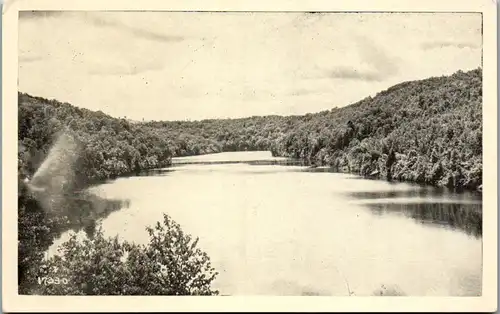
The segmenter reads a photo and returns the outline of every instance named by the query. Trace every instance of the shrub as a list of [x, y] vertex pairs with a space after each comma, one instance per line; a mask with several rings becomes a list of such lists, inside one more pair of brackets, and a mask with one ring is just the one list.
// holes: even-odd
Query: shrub
[[59, 249], [60, 254], [42, 262], [42, 272], [48, 278], [58, 278], [60, 282], [64, 279], [66, 283], [54, 284], [39, 284], [36, 293], [52, 295], [217, 295], [218, 291], [211, 289], [210, 285], [218, 274], [211, 266], [209, 257], [197, 247], [198, 239], [193, 241], [192, 237], [184, 233], [179, 225], [171, 219], [168, 215], [164, 214], [163, 223], [158, 222], [153, 228], [147, 227], [150, 238], [148, 245], [139, 245], [125, 241], [120, 242], [117, 237], [106, 239], [100, 226], [91, 239], [85, 238], [79, 242], [75, 233]]

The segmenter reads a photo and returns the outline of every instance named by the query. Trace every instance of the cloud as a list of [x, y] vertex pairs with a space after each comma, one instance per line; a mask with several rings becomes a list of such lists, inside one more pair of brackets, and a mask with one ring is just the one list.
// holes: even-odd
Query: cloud
[[359, 80], [368, 81], [382, 81], [397, 74], [399, 70], [399, 59], [388, 55], [381, 47], [377, 46], [369, 39], [365, 37], [354, 36], [361, 59], [368, 64], [371, 70], [367, 70], [354, 67], [342, 66], [335, 67], [326, 71], [326, 76], [335, 79]]
[[356, 80], [371, 81], [380, 81], [385, 78], [383, 74], [379, 72], [375, 71], [365, 71], [354, 68], [347, 67], [341, 66], [342, 67], [337, 67], [329, 71], [327, 76], [331, 78], [338, 79]]
[[82, 18], [87, 22], [89, 22], [96, 26], [103, 27], [112, 27], [128, 32], [136, 37], [148, 40], [160, 42], [179, 42], [184, 40], [185, 38], [181, 36], [168, 35], [161, 33], [129, 25], [119, 21], [111, 19], [108, 17], [105, 18], [100, 16], [101, 12], [96, 12], [86, 11], [82, 12], [68, 11], [20, 11], [19, 14], [20, 19], [38, 19], [58, 17]]
[[[477, 67], [481, 60], [480, 49], [438, 49], [426, 51], [420, 48], [420, 43], [440, 40], [481, 43], [480, 35], [474, 30], [481, 25], [479, 18], [471, 19], [449, 15], [441, 17], [436, 14], [327, 14], [281, 13], [266, 14], [170, 12], [79, 12], [72, 11], [45, 19], [20, 21], [19, 49], [25, 52], [20, 57], [42, 56], [45, 60], [23, 64], [19, 72], [19, 88], [24, 91], [48, 98], [57, 98], [95, 110], [104, 110], [116, 115], [126, 115], [135, 119], [175, 119], [264, 114], [295, 114], [328, 109], [335, 105], [342, 106], [374, 94], [396, 82], [417, 79], [451, 73], [457, 70]], [[169, 93], [169, 106], [165, 106], [164, 94]], [[363, 34], [366, 38], [356, 38], [355, 34]], [[149, 106], [136, 106], [146, 102]], [[28, 63], [36, 58], [26, 58]], [[87, 93], [97, 89], [99, 93]], [[430, 62], [417, 62], [424, 59]]]
[[20, 11], [19, 14], [19, 18], [22, 19], [36, 19], [45, 18], [56, 17], [62, 15], [68, 11]]
[[19, 63], [26, 63], [35, 62], [43, 60], [43, 57], [39, 56], [25, 56], [19, 55]]
[[421, 44], [421, 48], [425, 50], [436, 49], [448, 47], [456, 48], [461, 49], [468, 48], [473, 49], [481, 47], [479, 45], [472, 42], [463, 42], [441, 41], [433, 41], [431, 42], [425, 42]]
[[288, 93], [287, 95], [292, 96], [304, 96], [312, 94], [317, 93], [317, 91], [310, 90], [301, 88], [294, 90]]
[[169, 35], [131, 26], [121, 22], [115, 21], [111, 19], [107, 18], [107, 19], [100, 17], [87, 14], [87, 20], [97, 26], [104, 27], [113, 27], [122, 30], [126, 31], [139, 38], [153, 41], [162, 42], [180, 42], [186, 39], [181, 36], [177, 36]]
[[399, 67], [399, 61], [396, 57], [392, 57], [383, 50], [380, 46], [376, 46], [372, 41], [367, 38], [358, 38], [357, 42], [361, 53], [362, 58], [364, 59], [373, 66], [379, 76], [389, 77], [398, 73]]

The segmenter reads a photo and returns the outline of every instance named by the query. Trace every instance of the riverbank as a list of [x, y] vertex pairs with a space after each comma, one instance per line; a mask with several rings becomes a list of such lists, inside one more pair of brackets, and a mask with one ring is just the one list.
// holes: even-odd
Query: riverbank
[[134, 171], [168, 166], [163, 161], [174, 156], [189, 156], [223, 152], [269, 150], [277, 157], [296, 158], [332, 167], [338, 171], [405, 182], [414, 182], [460, 189], [477, 190], [482, 183], [482, 69], [466, 72], [459, 71], [452, 75], [402, 83], [345, 107], [297, 116], [258, 116], [234, 119], [212, 119], [197, 121], [156, 121], [132, 123], [126, 119], [113, 117], [67, 104], [19, 93], [19, 157], [22, 162], [29, 162], [28, 169], [34, 172], [46, 156], [54, 136], [64, 125], [82, 144], [82, 175], [86, 178], [112, 178]]
[[[322, 172], [323, 169], [270, 164], [259, 166], [243, 163], [225, 164], [182, 164], [162, 176], [155, 174], [116, 180], [102, 185], [97, 190], [104, 195], [114, 198], [131, 198], [131, 207], [112, 214], [101, 223], [106, 236], [119, 235], [122, 240], [137, 243], [148, 243], [147, 235], [141, 227], [157, 222], [162, 212], [166, 212], [188, 233], [200, 238], [199, 245], [210, 257], [214, 267], [222, 274], [213, 287], [225, 294], [240, 295], [255, 293], [275, 295], [313, 293], [324, 295], [346, 295], [342, 274], [346, 277], [356, 295], [370, 295], [379, 284], [401, 284], [401, 288], [410, 295], [453, 295], [458, 293], [475, 294], [474, 287], [465, 287], [446, 278], [457, 278], [457, 266], [465, 277], [475, 276], [479, 264], [481, 221], [481, 200], [467, 194], [458, 195], [432, 188], [421, 188], [412, 184], [391, 183], [381, 180], [367, 180], [357, 176]], [[433, 279], [419, 286], [414, 284], [416, 277], [424, 275]], [[231, 159], [232, 153], [224, 153], [224, 158]], [[363, 271], [367, 269], [378, 269], [376, 273]], [[214, 156], [195, 157], [208, 160]], [[247, 161], [259, 159], [249, 155]], [[263, 156], [269, 156], [269, 152], [262, 152]], [[57, 244], [66, 241], [64, 236]]]
[[[138, 175], [142, 173], [164, 169], [186, 164], [221, 164], [244, 163], [256, 165], [260, 164], [264, 165], [287, 165], [309, 167], [312, 169], [319, 167], [326, 167], [330, 172], [358, 175], [366, 179], [387, 181], [392, 182], [410, 183], [422, 186], [446, 189], [457, 193], [464, 192], [473, 192], [482, 193], [482, 180], [468, 184], [460, 184], [457, 179], [450, 175], [440, 180], [433, 179], [431, 174], [425, 173], [420, 166], [407, 162], [408, 157], [403, 154], [395, 154], [395, 159], [388, 172], [387, 164], [388, 157], [386, 154], [382, 154], [374, 160], [364, 164], [362, 160], [352, 162], [352, 165], [339, 158], [332, 160], [327, 158], [321, 159], [314, 159], [287, 157], [286, 155], [276, 155], [270, 150], [252, 150], [250, 151], [223, 151], [215, 153], [178, 156], [171, 159], [168, 167], [144, 169], [138, 172], [134, 172], [113, 178], [110, 180], [122, 177], [128, 177]], [[422, 170], [421, 174], [415, 174], [416, 169]], [[434, 172], [440, 171], [438, 169], [434, 169]], [[437, 177], [435, 172], [432, 176]], [[100, 180], [97, 184], [105, 181]]]
[[[482, 193], [482, 181], [478, 180], [474, 182], [462, 182], [451, 173], [447, 176], [443, 175], [443, 166], [439, 164], [429, 173], [426, 172], [424, 167], [415, 163], [409, 163], [406, 155], [402, 154], [394, 154], [397, 156], [388, 169], [388, 155], [382, 154], [371, 160], [362, 159], [349, 162], [347, 157], [341, 153], [341, 157], [333, 159], [326, 156], [322, 158], [313, 159], [303, 158], [289, 158], [298, 162], [304, 166], [315, 168], [316, 167], [329, 167], [333, 172], [358, 175], [366, 179], [382, 180], [392, 182], [403, 182], [438, 188], [445, 188], [457, 192], [468, 191]], [[279, 155], [275, 152], [271, 152], [273, 157], [287, 158], [285, 154]], [[413, 157], [414, 160], [418, 159]]]

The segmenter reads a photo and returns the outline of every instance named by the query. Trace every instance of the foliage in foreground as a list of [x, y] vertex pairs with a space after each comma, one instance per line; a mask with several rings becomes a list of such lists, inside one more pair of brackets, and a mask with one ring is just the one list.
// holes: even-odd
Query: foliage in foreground
[[39, 284], [36, 293], [47, 295], [217, 295], [218, 291], [211, 289], [210, 285], [218, 274], [211, 265], [209, 257], [197, 247], [198, 239], [193, 240], [191, 236], [184, 233], [179, 225], [171, 219], [168, 215], [164, 214], [163, 223], [158, 222], [153, 228], [147, 227], [150, 238], [148, 245], [139, 245], [125, 241], [121, 242], [116, 238], [105, 238], [101, 228], [97, 229], [93, 237], [79, 241], [75, 234], [59, 248], [60, 255], [56, 255], [43, 262], [41, 267], [46, 278], [59, 278], [59, 284]]
[[[349, 106], [301, 116], [270, 116], [235, 119], [215, 119], [199, 121], [173, 121], [134, 122], [124, 118], [114, 118], [99, 111], [95, 112], [56, 101], [19, 93], [18, 124], [18, 159], [19, 187], [24, 178], [33, 176], [50, 153], [59, 133], [63, 130], [75, 138], [80, 148], [74, 167], [76, 181], [83, 188], [90, 183], [145, 170], [171, 165], [171, 157], [237, 150], [271, 150], [274, 155], [298, 158], [344, 171], [370, 176], [459, 188], [478, 189], [482, 184], [482, 69], [465, 72], [460, 71], [450, 76], [402, 83]], [[43, 255], [57, 235], [74, 223], [62, 216], [50, 216], [22, 187], [18, 196], [19, 264], [19, 292], [25, 294], [32, 285]], [[63, 204], [69, 209], [82, 209], [73, 203]]]
[[[20, 294], [29, 294], [35, 284], [40, 273], [40, 266], [46, 250], [53, 244], [54, 239], [58, 238], [63, 232], [72, 229], [76, 231], [83, 229], [89, 234], [95, 227], [96, 221], [104, 218], [112, 212], [128, 205], [127, 201], [107, 199], [86, 192], [70, 195], [59, 195], [59, 199], [56, 203], [53, 195], [41, 196], [31, 192], [23, 181], [18, 180], [18, 285]], [[51, 202], [51, 206], [46, 206], [45, 198]]]
[[27, 191], [27, 187], [19, 181], [18, 202], [18, 231], [18, 289], [20, 294], [28, 294], [31, 288], [35, 283], [39, 270], [39, 266], [44, 256], [44, 252], [53, 242], [54, 237], [58, 234], [59, 226], [66, 225], [65, 217], [59, 217], [49, 216], [40, 206], [32, 194]]

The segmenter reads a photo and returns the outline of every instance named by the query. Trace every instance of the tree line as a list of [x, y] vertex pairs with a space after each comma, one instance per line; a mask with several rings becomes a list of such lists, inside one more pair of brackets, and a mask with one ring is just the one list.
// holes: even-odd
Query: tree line
[[356, 174], [458, 188], [477, 189], [482, 183], [482, 70], [478, 69], [467, 72], [460, 71], [452, 75], [402, 83], [349, 106], [300, 116], [259, 116], [237, 119], [211, 119], [199, 121], [167, 121], [135, 122], [111, 117], [99, 111], [95, 112], [50, 100], [19, 93], [19, 155], [21, 171], [33, 172], [46, 155], [52, 143], [52, 136], [63, 127], [68, 128], [83, 145], [79, 166], [83, 179], [102, 180], [141, 170], [169, 166], [172, 157], [232, 151], [259, 150], [271, 150], [273, 155], [302, 159], [318, 165], [324, 165]]
[[[73, 106], [69, 104], [21, 93], [18, 94], [18, 133], [19, 275], [20, 293], [27, 293], [33, 286], [35, 275], [43, 259], [43, 253], [63, 231], [85, 221], [84, 227], [93, 226], [100, 216], [93, 214], [93, 200], [69, 197], [66, 193], [82, 190], [90, 184], [155, 168], [169, 167], [172, 157], [232, 151], [270, 150], [273, 155], [301, 159], [310, 164], [328, 166], [337, 170], [378, 178], [416, 182], [459, 189], [479, 189], [482, 184], [482, 69], [467, 72], [459, 71], [452, 75], [402, 83], [348, 106], [305, 115], [289, 116], [258, 116], [236, 119], [210, 119], [199, 121], [162, 121], [136, 122]], [[24, 178], [32, 178], [49, 155], [62, 131], [75, 139], [78, 149], [72, 168], [74, 175], [67, 189], [60, 215], [48, 215], [39, 201], [24, 184]], [[85, 217], [76, 219], [69, 211], [74, 207], [90, 206]], [[106, 213], [123, 205], [99, 199]]]
[[435, 77], [418, 81], [404, 82], [349, 106], [300, 116], [268, 116], [237, 119], [216, 119], [197, 121], [154, 121], [143, 124], [172, 135], [179, 140], [174, 150], [176, 155], [206, 153], [215, 151], [257, 150], [269, 150], [276, 156], [302, 159], [312, 164], [332, 167], [337, 170], [372, 177], [421, 183], [458, 189], [479, 189], [482, 184], [482, 69], [466, 72], [459, 71], [451, 76]]

